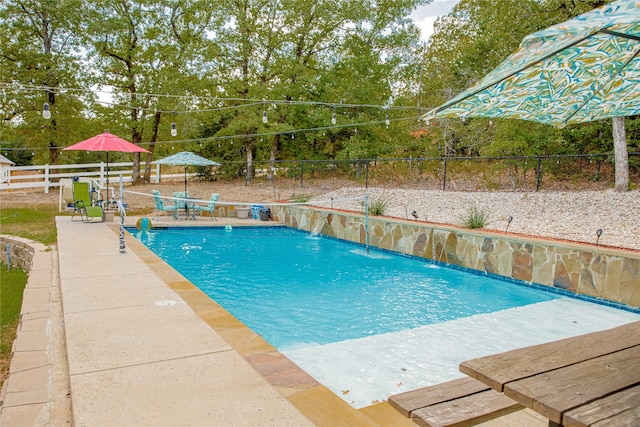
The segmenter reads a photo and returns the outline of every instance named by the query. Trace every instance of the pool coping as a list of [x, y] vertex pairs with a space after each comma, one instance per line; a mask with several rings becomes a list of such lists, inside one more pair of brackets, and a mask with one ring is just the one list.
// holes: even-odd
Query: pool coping
[[[378, 425], [415, 426], [412, 420], [405, 417], [384, 401], [360, 409], [354, 408], [281, 353], [258, 334], [244, 324], [155, 254], [134, 236], [127, 232], [125, 241], [128, 249], [135, 254], [211, 328], [218, 334], [262, 376], [269, 382], [273, 388], [316, 425], [323, 426], [347, 425], [352, 426], [374, 426]], [[221, 220], [221, 224], [206, 224], [168, 225], [167, 228], [218, 227], [226, 225]], [[287, 227], [281, 224], [271, 223], [233, 224], [240, 227], [247, 226], [257, 227], [264, 226]], [[110, 225], [117, 234], [120, 228], [116, 225]], [[135, 226], [135, 221], [132, 225], [128, 219], [126, 227]]]

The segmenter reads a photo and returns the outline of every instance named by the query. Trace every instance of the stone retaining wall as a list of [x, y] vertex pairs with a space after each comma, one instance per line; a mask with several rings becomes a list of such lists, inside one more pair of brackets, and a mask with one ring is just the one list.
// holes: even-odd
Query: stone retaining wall
[[[512, 234], [475, 230], [397, 219], [369, 216], [369, 244], [374, 247], [425, 258], [479, 271], [564, 290], [637, 308], [640, 307], [640, 252], [620, 250], [592, 245], [533, 238]], [[362, 244], [367, 244], [366, 220], [363, 215], [347, 212], [309, 207], [271, 206], [274, 220], [291, 227]]]
[[34, 242], [24, 239], [19, 238], [19, 237], [0, 235], [0, 261], [7, 265], [7, 253], [6, 249], [9, 244], [11, 265], [16, 266], [28, 273], [30, 270], [35, 250], [33, 246]]

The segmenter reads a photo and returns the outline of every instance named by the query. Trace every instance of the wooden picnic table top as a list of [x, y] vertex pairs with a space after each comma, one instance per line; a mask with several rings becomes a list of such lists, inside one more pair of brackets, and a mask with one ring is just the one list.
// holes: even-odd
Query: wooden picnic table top
[[460, 363], [460, 371], [474, 378], [548, 418], [550, 425], [585, 426], [594, 425], [600, 420], [616, 421], [612, 425], [632, 425], [621, 422], [628, 419], [640, 425], [640, 322], [634, 322], [619, 327], [470, 360]]

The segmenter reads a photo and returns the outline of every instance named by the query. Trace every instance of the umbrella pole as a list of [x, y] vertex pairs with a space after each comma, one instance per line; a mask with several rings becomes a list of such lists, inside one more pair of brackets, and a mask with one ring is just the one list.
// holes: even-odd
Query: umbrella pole
[[118, 204], [118, 208], [120, 217], [119, 238], [119, 253], [126, 253], [126, 249], [124, 233], [124, 221], [126, 214], [124, 207], [123, 192], [124, 194], [123, 185], [123, 176], [121, 173], [120, 178], [120, 200]]
[[185, 163], [184, 170], [184, 194], [186, 198], [187, 196], [187, 166]]
[[[106, 155], [106, 196], [105, 200], [106, 200], [105, 210], [109, 210], [109, 163], [108, 154], [109, 152], [107, 150]], [[103, 201], [104, 205], [105, 201]]]

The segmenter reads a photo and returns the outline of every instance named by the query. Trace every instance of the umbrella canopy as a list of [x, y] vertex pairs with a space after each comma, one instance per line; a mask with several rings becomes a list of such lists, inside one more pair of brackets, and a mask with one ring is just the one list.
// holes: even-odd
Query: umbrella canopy
[[132, 153], [136, 152], [147, 153], [151, 152], [139, 146], [129, 142], [117, 136], [112, 134], [107, 129], [105, 132], [88, 139], [64, 148], [63, 151], [67, 150], [84, 151], [102, 151], [107, 153], [106, 156], [107, 174], [106, 179], [107, 192], [108, 194], [109, 180], [109, 165], [108, 154], [110, 151], [115, 152], [123, 152]]
[[112, 134], [107, 129], [105, 132], [83, 141], [77, 143], [63, 149], [64, 150], [90, 151], [119, 152], [127, 152], [131, 153], [135, 152], [150, 153], [149, 151], [141, 147]]
[[179, 165], [184, 166], [185, 176], [184, 174], [185, 196], [187, 191], [187, 166], [219, 166], [220, 164], [191, 152], [180, 152], [173, 155], [157, 160], [152, 163], [168, 165]]
[[523, 39], [519, 49], [477, 84], [446, 103], [422, 116], [426, 120], [437, 117], [504, 117], [530, 120], [562, 127], [568, 124], [640, 114], [640, 60], [638, 56], [640, 49], [640, 0], [619, 0], [565, 22], [532, 34]]

